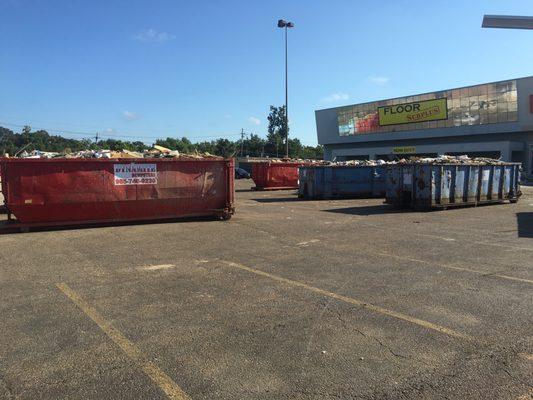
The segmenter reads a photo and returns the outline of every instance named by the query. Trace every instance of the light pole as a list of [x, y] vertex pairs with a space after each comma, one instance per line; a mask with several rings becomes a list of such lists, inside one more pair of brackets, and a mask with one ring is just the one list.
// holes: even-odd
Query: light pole
[[287, 28], [294, 28], [294, 23], [279, 19], [277, 25], [280, 28], [285, 28], [285, 118], [286, 140], [286, 158], [290, 157], [289, 156], [289, 146], [288, 137], [289, 133], [288, 114], [288, 49]]
[[482, 25], [483, 28], [493, 28], [516, 29], [533, 29], [533, 16], [515, 16], [493, 15], [484, 15]]

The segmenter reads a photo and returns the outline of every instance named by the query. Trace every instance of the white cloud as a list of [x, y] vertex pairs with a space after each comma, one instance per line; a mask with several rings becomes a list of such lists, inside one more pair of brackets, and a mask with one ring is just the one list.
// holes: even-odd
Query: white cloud
[[144, 42], [163, 42], [175, 39], [177, 36], [170, 34], [166, 32], [159, 32], [154, 29], [147, 29], [140, 32], [134, 36], [135, 39]]
[[232, 119], [232, 115], [230, 114], [225, 114], [224, 117], [226, 119]]
[[251, 116], [248, 119], [249, 122], [255, 125], [259, 125], [261, 124], [261, 120], [255, 117]]
[[349, 99], [349, 95], [345, 93], [336, 93], [332, 94], [323, 98], [322, 101], [322, 102], [326, 103], [330, 103], [335, 102], [347, 100]]
[[112, 128], [107, 128], [106, 130], [105, 128], [105, 133], [111, 134], [117, 132]]
[[389, 78], [387, 77], [379, 76], [369, 77], [370, 82], [374, 84], [379, 86], [383, 86], [387, 84], [389, 82]]
[[140, 115], [137, 114], [133, 112], [129, 111], [123, 111], [122, 115], [125, 119], [130, 121], [140, 119]]

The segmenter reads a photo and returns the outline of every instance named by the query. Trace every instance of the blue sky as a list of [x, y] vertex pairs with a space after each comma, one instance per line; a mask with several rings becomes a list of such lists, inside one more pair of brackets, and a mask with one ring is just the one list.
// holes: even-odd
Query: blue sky
[[294, 21], [296, 27], [289, 32], [289, 105], [291, 133], [307, 144], [316, 144], [314, 110], [336, 106], [517, 77], [533, 75], [533, 31], [486, 29], [480, 27], [483, 14], [533, 15], [532, 0], [473, 1], [461, 0], [303, 1], [290, 0], [250, 1], [164, 1], [0, 0], [0, 124], [19, 131], [18, 125], [28, 124], [36, 128], [45, 128], [72, 137], [83, 137], [97, 131], [105, 137], [152, 142], [154, 138], [185, 136], [198, 140], [220, 137], [236, 139], [241, 129], [266, 136], [268, 106], [284, 103], [284, 54], [282, 30], [275, 27], [278, 17]]

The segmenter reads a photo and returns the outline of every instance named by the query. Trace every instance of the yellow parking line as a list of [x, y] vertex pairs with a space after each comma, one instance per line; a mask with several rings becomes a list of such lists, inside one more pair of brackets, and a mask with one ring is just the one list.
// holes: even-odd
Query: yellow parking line
[[59, 283], [55, 285], [91, 319], [95, 322], [110, 339], [121, 348], [128, 357], [137, 364], [168, 397], [173, 400], [189, 400], [190, 398], [174, 381], [153, 363], [147, 359], [137, 346], [125, 337], [119, 330], [114, 327], [106, 320], [91, 306], [65, 283]]
[[297, 281], [285, 278], [266, 272], [249, 267], [238, 263], [227, 261], [222, 261], [226, 265], [246, 271], [278, 281], [294, 287], [300, 287], [315, 293], [348, 303], [354, 305], [361, 306], [369, 310], [418, 325], [447, 335], [453, 337], [471, 341], [475, 340], [470, 336], [453, 330], [433, 323], [398, 312], [390, 310], [359, 300], [331, 292]]
[[157, 265], [151, 265], [140, 267], [139, 270], [148, 271], [149, 271], [174, 268], [176, 266], [173, 264], [161, 264]]
[[517, 281], [530, 284], [533, 284], [533, 280], [505, 275], [497, 273], [492, 273], [485, 271], [481, 271], [463, 267], [460, 267], [423, 260], [410, 257], [400, 256], [381, 251], [382, 252], [374, 252], [373, 254], [381, 255], [387, 257], [389, 257], [401, 260], [415, 262], [425, 264], [434, 265], [443, 268], [452, 269], [472, 273], [480, 275], [496, 277], [504, 279]]

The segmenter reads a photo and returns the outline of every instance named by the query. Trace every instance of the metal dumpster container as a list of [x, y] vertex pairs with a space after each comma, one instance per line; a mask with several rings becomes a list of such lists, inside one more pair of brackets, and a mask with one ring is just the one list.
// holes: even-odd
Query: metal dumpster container
[[177, 159], [5, 159], [0, 159], [0, 167], [2, 171], [2, 189], [8, 214], [15, 216], [18, 223], [26, 224], [65, 225], [71, 223], [97, 223], [139, 220], [155, 220], [171, 218], [201, 216], [217, 216], [228, 220], [234, 212], [234, 160], [212, 159], [189, 160]]
[[298, 189], [298, 167], [306, 165], [305, 163], [293, 162], [257, 162], [252, 164], [252, 178], [256, 186], [252, 189], [257, 190], [271, 190], [294, 189]]
[[299, 168], [299, 190], [298, 194], [299, 198], [318, 199], [350, 198], [375, 197], [385, 197], [385, 184], [386, 170], [385, 166], [307, 166]]
[[387, 169], [386, 190], [386, 202], [398, 206], [418, 209], [447, 208], [453, 206], [474, 205], [488, 203], [497, 203], [505, 201], [516, 202], [521, 193], [519, 184], [521, 163], [506, 163], [498, 165], [456, 164], [403, 164], [389, 165]]

